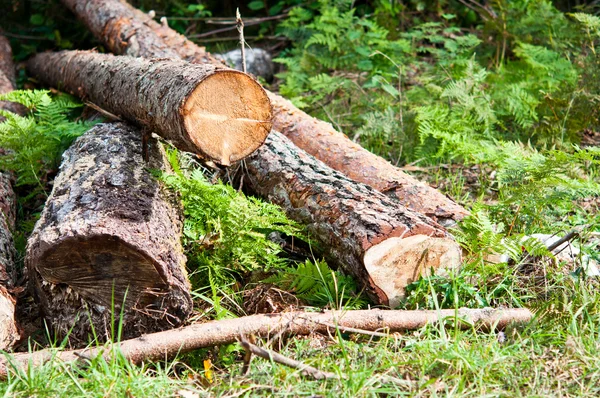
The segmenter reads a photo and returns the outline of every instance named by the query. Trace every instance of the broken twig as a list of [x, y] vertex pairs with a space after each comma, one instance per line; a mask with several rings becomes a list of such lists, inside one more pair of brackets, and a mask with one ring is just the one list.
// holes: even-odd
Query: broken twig
[[322, 371], [316, 368], [285, 356], [274, 351], [259, 347], [249, 341], [244, 335], [240, 335], [239, 341], [243, 348], [253, 354], [265, 359], [300, 370], [302, 374], [310, 376], [317, 380], [330, 379], [337, 379], [340, 377], [334, 373]]

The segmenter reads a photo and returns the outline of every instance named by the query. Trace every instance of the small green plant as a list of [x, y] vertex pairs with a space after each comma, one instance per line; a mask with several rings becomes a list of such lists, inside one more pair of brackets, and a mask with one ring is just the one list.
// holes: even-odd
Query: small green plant
[[310, 305], [321, 307], [328, 306], [334, 309], [339, 309], [343, 308], [352, 309], [357, 309], [365, 306], [367, 302], [365, 298], [359, 293], [356, 283], [351, 277], [346, 276], [340, 272], [331, 270], [324, 261], [315, 261], [308, 260], [293, 267], [287, 267], [283, 269], [276, 274], [266, 279], [264, 282], [274, 284], [292, 292], [299, 298]]
[[287, 261], [281, 256], [282, 250], [279, 244], [269, 239], [269, 233], [276, 232], [304, 239], [301, 228], [295, 223], [287, 218], [279, 207], [245, 195], [222, 183], [212, 184], [208, 182], [199, 168], [188, 169], [180, 165], [174, 149], [169, 155], [175, 173], [163, 173], [161, 178], [169, 188], [179, 193], [184, 207], [184, 245], [187, 250], [189, 268], [198, 271], [197, 276], [203, 280], [201, 286], [212, 285], [221, 285], [244, 273], [254, 270], [267, 270], [282, 267]]
[[49, 91], [43, 90], [19, 90], [0, 95], [0, 100], [16, 102], [27, 108], [29, 114], [22, 116], [6, 111], [0, 110], [0, 114], [7, 119], [0, 125], [0, 147], [6, 150], [6, 154], [0, 157], [0, 168], [15, 172], [17, 177], [17, 185], [25, 185], [36, 186], [40, 189], [45, 190], [45, 185], [49, 177], [57, 171], [62, 154], [74, 140], [92, 126], [93, 122], [80, 122], [72, 121], [73, 111], [83, 106], [70, 97], [65, 95], [51, 96]]

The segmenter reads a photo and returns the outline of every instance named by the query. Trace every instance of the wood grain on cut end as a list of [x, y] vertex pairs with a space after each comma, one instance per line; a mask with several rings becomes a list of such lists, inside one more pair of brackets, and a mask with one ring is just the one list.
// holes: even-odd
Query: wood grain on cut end
[[253, 79], [246, 74], [231, 70], [218, 70], [201, 82], [187, 99], [182, 110], [185, 126], [191, 139], [197, 146], [202, 148], [206, 155], [213, 159], [220, 159], [221, 164], [228, 165], [249, 155], [262, 145], [271, 129], [271, 107], [269, 99], [262, 87]]
[[82, 237], [77, 236], [64, 240], [47, 251], [39, 260], [43, 267], [38, 267], [38, 271], [44, 280], [56, 284], [66, 282], [87, 300], [94, 302], [109, 308], [113, 302], [120, 306], [124, 301], [127, 308], [135, 305], [141, 308], [152, 304], [160, 293], [169, 289], [168, 283], [163, 275], [158, 272], [151, 257], [116, 236], [106, 235]]
[[365, 267], [374, 284], [387, 295], [389, 306], [393, 308], [400, 304], [400, 300], [405, 297], [405, 289], [407, 285], [416, 280], [421, 276], [429, 276], [434, 269], [437, 273], [447, 270], [459, 268], [461, 261], [461, 248], [453, 239], [447, 238], [432, 237], [424, 235], [414, 235], [405, 238], [393, 237], [373, 246], [366, 251], [364, 257]]

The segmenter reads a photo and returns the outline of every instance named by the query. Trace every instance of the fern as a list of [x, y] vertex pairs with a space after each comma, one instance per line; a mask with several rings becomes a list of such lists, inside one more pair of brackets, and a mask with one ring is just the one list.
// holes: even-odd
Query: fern
[[0, 159], [0, 168], [15, 172], [17, 176], [17, 185], [37, 185], [39, 189], [44, 187], [49, 175], [57, 170], [62, 153], [73, 141], [77, 137], [93, 126], [92, 122], [74, 122], [69, 119], [73, 111], [82, 105], [68, 96], [51, 96], [48, 90], [18, 90], [0, 96], [0, 100], [16, 102], [25, 106], [30, 112], [25, 116], [21, 116], [5, 111], [0, 112], [6, 119], [0, 126], [0, 146], [8, 151]]
[[354, 280], [338, 271], [331, 270], [324, 261], [312, 261], [308, 260], [304, 263], [300, 263], [297, 267], [286, 267], [276, 274], [266, 279], [265, 283], [273, 283], [283, 288], [292, 292], [299, 298], [311, 305], [322, 307], [327, 306], [337, 309], [345, 308], [350, 309], [357, 309], [365, 306], [367, 300], [358, 293], [356, 284]]
[[213, 185], [206, 180], [200, 169], [195, 168], [190, 171], [183, 167], [177, 159], [176, 150], [170, 150], [169, 157], [176, 172], [160, 175], [162, 179], [170, 189], [178, 192], [181, 197], [184, 208], [184, 243], [188, 256], [188, 263], [191, 269], [198, 271], [196, 276], [200, 284], [205, 286], [208, 277], [211, 285], [222, 283], [251, 270], [279, 268], [286, 264], [286, 260], [280, 256], [282, 250], [278, 243], [271, 241], [268, 237], [270, 233], [275, 232], [304, 239], [300, 226], [287, 218], [280, 208], [236, 191], [230, 186], [220, 183]]

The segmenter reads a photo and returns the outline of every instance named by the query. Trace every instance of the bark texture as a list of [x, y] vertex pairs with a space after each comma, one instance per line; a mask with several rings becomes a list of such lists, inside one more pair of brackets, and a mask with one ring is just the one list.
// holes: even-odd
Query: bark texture
[[[294, 144], [352, 179], [366, 184], [387, 195], [400, 201], [404, 206], [430, 217], [444, 225], [451, 225], [465, 217], [469, 213], [464, 208], [438, 191], [405, 173], [382, 158], [369, 152], [333, 128], [330, 124], [318, 120], [298, 109], [282, 97], [276, 94], [268, 92], [274, 111], [273, 128], [290, 138]], [[82, 19], [98, 39], [104, 42], [113, 52], [145, 57], [173, 57], [174, 51], [183, 59], [193, 63], [223, 65], [220, 61], [181, 35], [166, 26], [156, 23], [147, 15], [122, 1], [114, 0], [63, 0], [64, 3]]]
[[[511, 323], [523, 323], [531, 321], [533, 315], [529, 309], [462, 309], [432, 311], [423, 310], [409, 311], [358, 310], [352, 311], [329, 311], [321, 313], [291, 312], [278, 314], [256, 315], [191, 325], [179, 329], [156, 333], [125, 341], [115, 345], [125, 358], [137, 364], [147, 361], [158, 361], [201, 348], [233, 343], [243, 334], [266, 338], [279, 335], [307, 335], [315, 332], [330, 333], [336, 330], [328, 325], [339, 325], [341, 331], [344, 327], [373, 331], [401, 332], [420, 328], [430, 323], [456, 319], [460, 328], [469, 328], [476, 327], [488, 330], [495, 329], [503, 329]], [[115, 351], [99, 347], [82, 350], [57, 352], [53, 349], [13, 355], [10, 362], [7, 358], [0, 358], [0, 378], [6, 378], [9, 372], [15, 368], [24, 371], [30, 366], [39, 366], [55, 358], [65, 362], [81, 362], [101, 355], [108, 360]]]
[[64, 52], [39, 54], [28, 61], [28, 69], [43, 82], [88, 100], [100, 107], [126, 120], [139, 124], [171, 141], [181, 149], [199, 154], [224, 165], [245, 158], [263, 143], [271, 128], [271, 107], [266, 93], [254, 79], [239, 71], [207, 65], [193, 65], [180, 60], [149, 60], [83, 51], [62, 51]]
[[168, 164], [161, 146], [154, 140], [149, 141], [148, 164], [142, 158], [141, 131], [122, 123], [98, 124], [82, 136], [64, 153], [60, 171], [54, 182], [54, 188], [28, 242], [25, 262], [46, 320], [59, 336], [65, 336], [74, 324], [70, 337], [71, 342], [88, 343], [92, 324], [99, 337], [115, 336], [117, 325], [111, 325], [111, 314], [118, 324], [119, 315], [123, 313], [123, 336], [132, 336], [173, 327], [182, 323], [193, 309], [185, 267], [185, 258], [180, 241], [182, 224], [179, 204], [150, 173], [149, 169], [167, 169]]
[[245, 162], [246, 167], [244, 184], [249, 190], [283, 207], [289, 217], [307, 226], [311, 237], [317, 240], [330, 263], [336, 265], [357, 278], [371, 298], [379, 304], [397, 306], [403, 296], [406, 285], [432, 269], [446, 269], [459, 267], [461, 254], [458, 244], [451, 239], [442, 227], [425, 216], [407, 209], [388, 197], [364, 184], [358, 183], [341, 174], [290, 143], [286, 137], [276, 132], [272, 132], [263, 146]]
[[[2, 36], [0, 31], [0, 94], [7, 93], [14, 90], [16, 86], [16, 80], [15, 69], [12, 57], [12, 52], [9, 41], [6, 37]], [[0, 101], [0, 109], [9, 111], [20, 114], [24, 112], [24, 108], [19, 104], [6, 101]], [[4, 119], [0, 114], [0, 122]]]
[[[9, 350], [20, 337], [19, 331], [15, 318], [15, 298], [10, 292], [15, 286], [17, 273], [15, 259], [16, 254], [12, 232], [14, 230], [16, 214], [16, 197], [11, 185], [11, 177], [0, 169], [0, 350]], [[0, 35], [0, 94], [6, 93], [15, 89], [15, 74], [11, 48], [8, 40]], [[18, 113], [22, 111], [21, 107], [17, 104], [4, 101], [0, 101], [0, 109], [6, 110]], [[3, 153], [2, 147], [0, 148], [0, 157]], [[0, 123], [4, 120], [0, 115]]]

